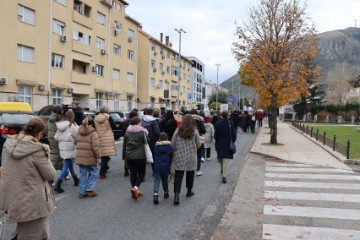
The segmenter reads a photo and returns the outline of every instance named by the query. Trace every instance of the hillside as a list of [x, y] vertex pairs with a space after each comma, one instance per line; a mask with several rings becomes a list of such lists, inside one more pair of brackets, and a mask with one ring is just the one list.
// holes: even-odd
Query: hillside
[[220, 84], [223, 87], [227, 89], [228, 89], [228, 95], [231, 96], [238, 96], [239, 98], [239, 86], [240, 88], [240, 97], [241, 99], [244, 98], [248, 100], [249, 102], [251, 99], [252, 103], [255, 97], [255, 93], [253, 89], [249, 87], [241, 85], [240, 82], [240, 78], [239, 74], [235, 74], [235, 75], [226, 80]]
[[346, 80], [354, 80], [356, 76], [360, 75], [360, 28], [351, 27], [344, 29], [331, 31], [318, 34], [319, 40], [318, 53], [317, 60], [318, 64], [322, 67], [321, 78], [320, 76], [321, 82], [326, 84], [328, 82], [329, 74], [333, 74], [330, 71], [336, 69], [337, 65], [341, 65], [344, 70], [345, 70], [346, 74], [343, 78], [351, 78]]

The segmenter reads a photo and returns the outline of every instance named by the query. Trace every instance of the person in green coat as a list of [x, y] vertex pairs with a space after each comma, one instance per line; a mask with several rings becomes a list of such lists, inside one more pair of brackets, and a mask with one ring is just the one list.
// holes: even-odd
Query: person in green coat
[[50, 149], [51, 161], [53, 165], [56, 170], [60, 170], [62, 169], [63, 161], [60, 156], [60, 152], [59, 148], [58, 143], [54, 138], [55, 135], [57, 131], [56, 122], [62, 121], [63, 119], [63, 107], [60, 105], [56, 105], [58, 106], [55, 106], [51, 115], [47, 122], [48, 133], [48, 137], [49, 145]]

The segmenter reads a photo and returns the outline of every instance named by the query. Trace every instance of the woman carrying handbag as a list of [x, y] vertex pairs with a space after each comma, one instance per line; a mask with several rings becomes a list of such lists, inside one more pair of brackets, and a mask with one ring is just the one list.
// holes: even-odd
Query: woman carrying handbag
[[229, 159], [233, 159], [233, 155], [236, 151], [235, 144], [234, 144], [237, 138], [236, 132], [233, 123], [229, 119], [229, 113], [225, 111], [221, 113], [222, 119], [216, 123], [215, 128], [215, 136], [214, 134], [215, 141], [215, 148], [217, 152], [218, 157], [220, 161], [222, 181], [223, 184], [227, 183], [227, 178]]

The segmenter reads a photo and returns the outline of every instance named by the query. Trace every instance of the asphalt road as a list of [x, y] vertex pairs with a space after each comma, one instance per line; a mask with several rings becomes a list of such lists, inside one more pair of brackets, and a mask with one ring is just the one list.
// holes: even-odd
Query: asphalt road
[[[173, 185], [170, 184], [170, 199], [163, 199], [162, 189], [160, 193], [160, 205], [154, 205], [152, 201], [153, 193], [153, 180], [150, 167], [148, 167], [146, 177], [140, 188], [144, 193], [144, 197], [134, 201], [131, 197], [130, 191], [131, 187], [129, 177], [124, 177], [123, 162], [121, 158], [122, 146], [121, 142], [116, 143], [118, 155], [110, 160], [110, 171], [106, 180], [99, 180], [96, 189], [100, 195], [93, 198], [78, 199], [78, 189], [72, 185], [72, 180], [64, 181], [63, 187], [66, 192], [56, 195], [57, 208], [50, 216], [50, 220], [52, 240], [74, 239], [78, 240], [99, 239], [105, 240], [110, 239], [134, 239], [138, 240], [161, 239], [208, 239], [214, 234], [214, 230], [220, 222], [226, 207], [230, 201], [241, 170], [255, 138], [256, 134], [242, 134], [238, 133], [237, 152], [234, 160], [230, 162], [229, 169], [228, 184], [221, 184], [220, 167], [213, 147], [211, 161], [204, 162], [202, 166], [203, 176], [196, 177], [193, 190], [196, 194], [190, 198], [186, 198], [185, 179], [180, 197], [180, 205], [173, 206]], [[7, 235], [14, 230], [15, 224], [8, 226]]]

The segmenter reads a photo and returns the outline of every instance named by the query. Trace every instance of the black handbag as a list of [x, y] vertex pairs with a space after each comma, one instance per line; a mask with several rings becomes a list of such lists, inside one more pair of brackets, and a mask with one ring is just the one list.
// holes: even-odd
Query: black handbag
[[230, 145], [229, 147], [231, 152], [234, 154], [236, 153], [236, 147], [232, 139], [232, 134], [230, 122], [229, 120], [229, 124], [230, 138]]

